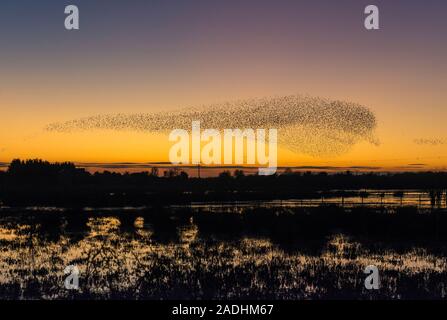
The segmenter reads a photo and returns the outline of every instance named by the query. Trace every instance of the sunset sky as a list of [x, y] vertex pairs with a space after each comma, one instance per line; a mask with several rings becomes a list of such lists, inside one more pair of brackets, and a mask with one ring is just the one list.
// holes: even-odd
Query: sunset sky
[[[447, 169], [447, 40], [447, 2], [443, 0], [398, 0], [388, 1], [338, 0], [223, 1], [207, 0], [174, 1], [100, 0], [71, 1], [49, 0], [5, 0], [0, 3], [0, 162], [8, 162], [15, 158], [41, 158], [54, 161], [97, 162], [144, 162], [167, 161], [170, 144], [165, 136], [146, 133], [106, 131], [88, 131], [76, 133], [45, 132], [44, 127], [50, 123], [101, 114], [152, 112], [245, 99], [299, 94], [351, 101], [368, 107], [377, 117], [377, 135], [380, 145], [363, 142], [356, 145], [348, 152], [338, 156], [321, 158], [279, 150], [279, 164], [286, 166], [376, 166], [388, 169]], [[367, 4], [376, 4], [380, 10], [380, 30], [368, 31], [363, 27], [364, 9]], [[78, 5], [80, 12], [80, 31], [67, 31], [64, 27], [64, 7], [70, 4]], [[415, 143], [415, 139], [425, 139], [428, 143]]]

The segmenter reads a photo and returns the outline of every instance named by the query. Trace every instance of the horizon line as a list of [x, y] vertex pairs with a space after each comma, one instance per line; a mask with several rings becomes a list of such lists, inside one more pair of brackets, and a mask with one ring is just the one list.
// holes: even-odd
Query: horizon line
[[[95, 168], [101, 170], [113, 170], [122, 171], [127, 169], [134, 171], [138, 169], [150, 169], [154, 168], [165, 169], [175, 168], [194, 169], [200, 168], [206, 170], [215, 170], [219, 169], [226, 170], [232, 169], [251, 170], [256, 170], [263, 166], [243, 165], [207, 165], [175, 164], [168, 162], [159, 161], [139, 162], [83, 162], [61, 161], [55, 161], [54, 163], [72, 162], [76, 167], [85, 169], [88, 171]], [[289, 169], [302, 170], [315, 170], [319, 171], [323, 170], [339, 172], [352, 170], [362, 172], [369, 172], [373, 171], [386, 173], [387, 172], [430, 171], [435, 171], [440, 172], [447, 171], [447, 167], [435, 168], [430, 168], [427, 164], [421, 163], [409, 163], [411, 164], [391, 167], [359, 165], [346, 166], [314, 165], [304, 165], [300, 166], [296, 165], [286, 166], [278, 166], [277, 169], [281, 171]], [[0, 168], [7, 168], [11, 162], [0, 162]]]

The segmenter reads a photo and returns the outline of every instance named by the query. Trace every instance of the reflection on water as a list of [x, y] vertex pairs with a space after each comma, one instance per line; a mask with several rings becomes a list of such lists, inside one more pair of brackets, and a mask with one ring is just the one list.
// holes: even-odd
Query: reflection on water
[[[433, 191], [429, 192], [416, 190], [371, 190], [367, 189], [362, 191], [342, 191], [334, 190], [326, 192], [320, 192], [320, 196], [310, 198], [281, 200], [261, 201], [245, 201], [212, 203], [208, 202], [204, 203], [197, 202], [192, 204], [192, 208], [215, 208], [220, 210], [223, 208], [233, 208], [237, 206], [241, 208], [254, 207], [264, 207], [268, 208], [283, 207], [295, 208], [298, 207], [315, 207], [326, 204], [338, 205], [344, 207], [366, 206], [367, 207], [389, 207], [412, 206], [420, 208], [430, 208], [435, 206], [439, 208], [447, 208], [447, 198], [445, 194], [438, 194], [439, 191]], [[344, 193], [346, 195], [339, 195]]]
[[[181, 213], [176, 215], [139, 213], [113, 214], [83, 212], [78, 214], [4, 215], [0, 218], [0, 298], [38, 298], [50, 299], [61, 298], [177, 299], [192, 298], [271, 298], [292, 299], [315, 298], [447, 298], [446, 282], [447, 264], [445, 256], [420, 247], [399, 250], [384, 246], [369, 246], [345, 235], [335, 234], [326, 239], [316, 251], [308, 252], [305, 241], [290, 251], [267, 238], [244, 235], [227, 239], [202, 232], [192, 217]], [[372, 292], [364, 288], [364, 267], [371, 264], [376, 265], [381, 272], [382, 289]], [[77, 265], [80, 270], [80, 291], [69, 291], [64, 288], [64, 268], [68, 265]]]

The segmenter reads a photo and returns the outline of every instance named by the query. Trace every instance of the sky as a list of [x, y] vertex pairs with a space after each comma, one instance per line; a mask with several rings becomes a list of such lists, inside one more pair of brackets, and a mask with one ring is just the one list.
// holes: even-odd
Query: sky
[[[374, 166], [394, 170], [431, 169], [440, 170], [447, 169], [447, 134], [444, 123], [447, 116], [447, 42], [445, 38], [447, 27], [447, 2], [443, 0], [412, 1], [314, 0], [179, 1], [95, 0], [82, 1], [40, 0], [2, 0], [0, 7], [0, 162], [8, 162], [15, 158], [41, 158], [53, 161], [71, 161], [87, 163], [140, 162], [167, 161], [169, 146], [166, 136], [139, 132], [120, 132], [103, 130], [69, 133], [48, 132], [43, 129], [50, 123], [101, 114], [161, 112], [244, 99], [300, 94], [354, 102], [368, 107], [377, 117], [376, 135], [380, 143], [359, 142], [344, 154], [328, 157], [316, 157], [284, 150], [279, 151], [279, 164], [285, 166]], [[64, 7], [71, 4], [77, 5], [80, 11], [80, 30], [68, 31], [64, 29]], [[376, 4], [380, 11], [380, 30], [369, 31], [364, 28], [364, 8], [369, 4]]]

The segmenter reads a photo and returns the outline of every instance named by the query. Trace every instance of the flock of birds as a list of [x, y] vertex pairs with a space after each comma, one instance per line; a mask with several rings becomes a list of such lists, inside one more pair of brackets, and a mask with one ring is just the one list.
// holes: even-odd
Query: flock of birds
[[436, 146], [443, 145], [447, 144], [447, 140], [446, 139], [434, 138], [417, 138], [419, 139], [414, 139], [414, 143], [418, 145], [425, 145]]
[[181, 129], [190, 130], [192, 121], [201, 121], [201, 128], [224, 129], [243, 129], [252, 128], [277, 129], [279, 146], [296, 152], [318, 157], [332, 156], [341, 154], [347, 151], [355, 144], [361, 141], [367, 141], [374, 144], [379, 144], [374, 134], [377, 123], [374, 113], [364, 106], [354, 103], [307, 96], [293, 95], [286, 96], [234, 101], [215, 105], [187, 108], [175, 111], [147, 113], [115, 114], [104, 114], [80, 118], [68, 121], [49, 124], [45, 130], [52, 132], [69, 132], [95, 130], [102, 129], [120, 131], [127, 130], [159, 133], [168, 132], [174, 129]]

